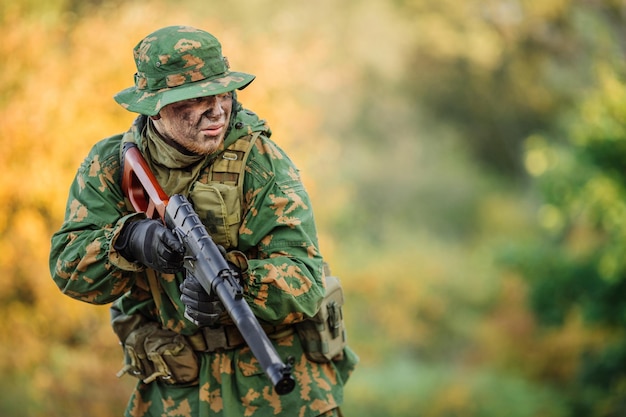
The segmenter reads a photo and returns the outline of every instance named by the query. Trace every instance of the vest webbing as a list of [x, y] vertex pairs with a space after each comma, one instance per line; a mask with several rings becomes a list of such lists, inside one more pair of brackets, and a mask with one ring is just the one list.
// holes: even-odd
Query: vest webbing
[[245, 167], [250, 152], [261, 132], [257, 131], [249, 135], [239, 138], [222, 152], [209, 168], [208, 177], [208, 183], [220, 183], [235, 186], [237, 186], [239, 192], [240, 202], [243, 202], [243, 182], [245, 174]]

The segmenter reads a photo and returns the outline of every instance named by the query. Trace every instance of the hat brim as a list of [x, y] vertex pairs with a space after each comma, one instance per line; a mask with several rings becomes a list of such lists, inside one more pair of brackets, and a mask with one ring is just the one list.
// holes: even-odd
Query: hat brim
[[162, 89], [155, 91], [139, 90], [134, 86], [121, 91], [114, 96], [115, 101], [127, 110], [141, 114], [150, 116], [154, 116], [158, 114], [161, 108], [169, 104], [194, 98], [220, 94], [238, 89], [240, 90], [246, 87], [255, 79], [254, 75], [238, 72], [227, 72], [224, 76], [210, 80], [203, 80], [190, 83], [175, 87]]

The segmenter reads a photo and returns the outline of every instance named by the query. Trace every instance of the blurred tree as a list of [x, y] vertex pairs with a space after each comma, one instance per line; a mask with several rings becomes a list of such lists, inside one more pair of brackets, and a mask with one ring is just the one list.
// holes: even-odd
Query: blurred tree
[[527, 183], [523, 154], [524, 139], [535, 131], [553, 132], [561, 114], [574, 106], [595, 82], [594, 69], [598, 62], [612, 64], [623, 56], [626, 46], [618, 40], [625, 38], [624, 11], [618, 1], [592, 2], [576, 0], [521, 1], [501, 0], [459, 2], [449, 1], [403, 0], [381, 6], [378, 1], [358, 9], [358, 14], [344, 23], [345, 33], [366, 33], [357, 29], [368, 24], [368, 32], [361, 38], [342, 37], [348, 56], [361, 64], [346, 82], [344, 93], [333, 102], [341, 105], [347, 96], [353, 108], [348, 112], [327, 113], [324, 123], [337, 133], [344, 145], [344, 157], [338, 160], [345, 182], [344, 188], [359, 205], [348, 204], [336, 211], [332, 228], [344, 241], [354, 230], [364, 231], [375, 245], [383, 246], [393, 243], [399, 235], [421, 231], [453, 240], [472, 239], [483, 232], [480, 225], [485, 195], [496, 191], [523, 194]]
[[416, 102], [433, 117], [458, 129], [475, 157], [497, 173], [512, 176], [523, 176], [522, 142], [532, 132], [550, 130], [560, 113], [577, 102], [583, 89], [593, 84], [593, 71], [596, 64], [622, 58], [626, 45], [619, 41], [625, 37], [625, 13], [622, 2], [614, 1], [547, 0], [543, 1], [496, 0], [463, 2], [447, 1], [434, 3], [417, 0], [400, 2], [415, 21], [414, 40], [405, 78]]
[[573, 373], [555, 379], [546, 372], [540, 372], [543, 378], [560, 385], [569, 399], [572, 416], [588, 417], [623, 416], [626, 412], [626, 315], [626, 227], [626, 86], [623, 82], [623, 64], [618, 68], [599, 67], [600, 87], [583, 102], [571, 118], [567, 118], [560, 141], [534, 136], [527, 140], [526, 167], [535, 176], [544, 201], [537, 215], [546, 232], [530, 247], [514, 250], [506, 260], [525, 276], [530, 285], [529, 301], [540, 323], [553, 331], [564, 331], [572, 317], [580, 316], [586, 328], [601, 329], [599, 343], [584, 344]]

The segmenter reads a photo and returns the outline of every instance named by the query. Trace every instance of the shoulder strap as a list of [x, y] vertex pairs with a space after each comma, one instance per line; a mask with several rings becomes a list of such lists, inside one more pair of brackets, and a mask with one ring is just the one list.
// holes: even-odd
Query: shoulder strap
[[150, 290], [156, 306], [157, 312], [160, 317], [161, 313], [161, 308], [162, 304], [161, 295], [160, 285], [158, 279], [156, 275], [156, 271], [152, 269], [147, 267], [145, 271], [148, 278], [148, 282]]

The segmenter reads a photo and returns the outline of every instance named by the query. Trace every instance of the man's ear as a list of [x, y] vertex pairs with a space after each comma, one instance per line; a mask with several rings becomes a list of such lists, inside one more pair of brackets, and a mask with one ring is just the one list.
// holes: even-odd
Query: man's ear
[[154, 116], [149, 116], [151, 120], [159, 120], [161, 118], [160, 114], [158, 114]]

